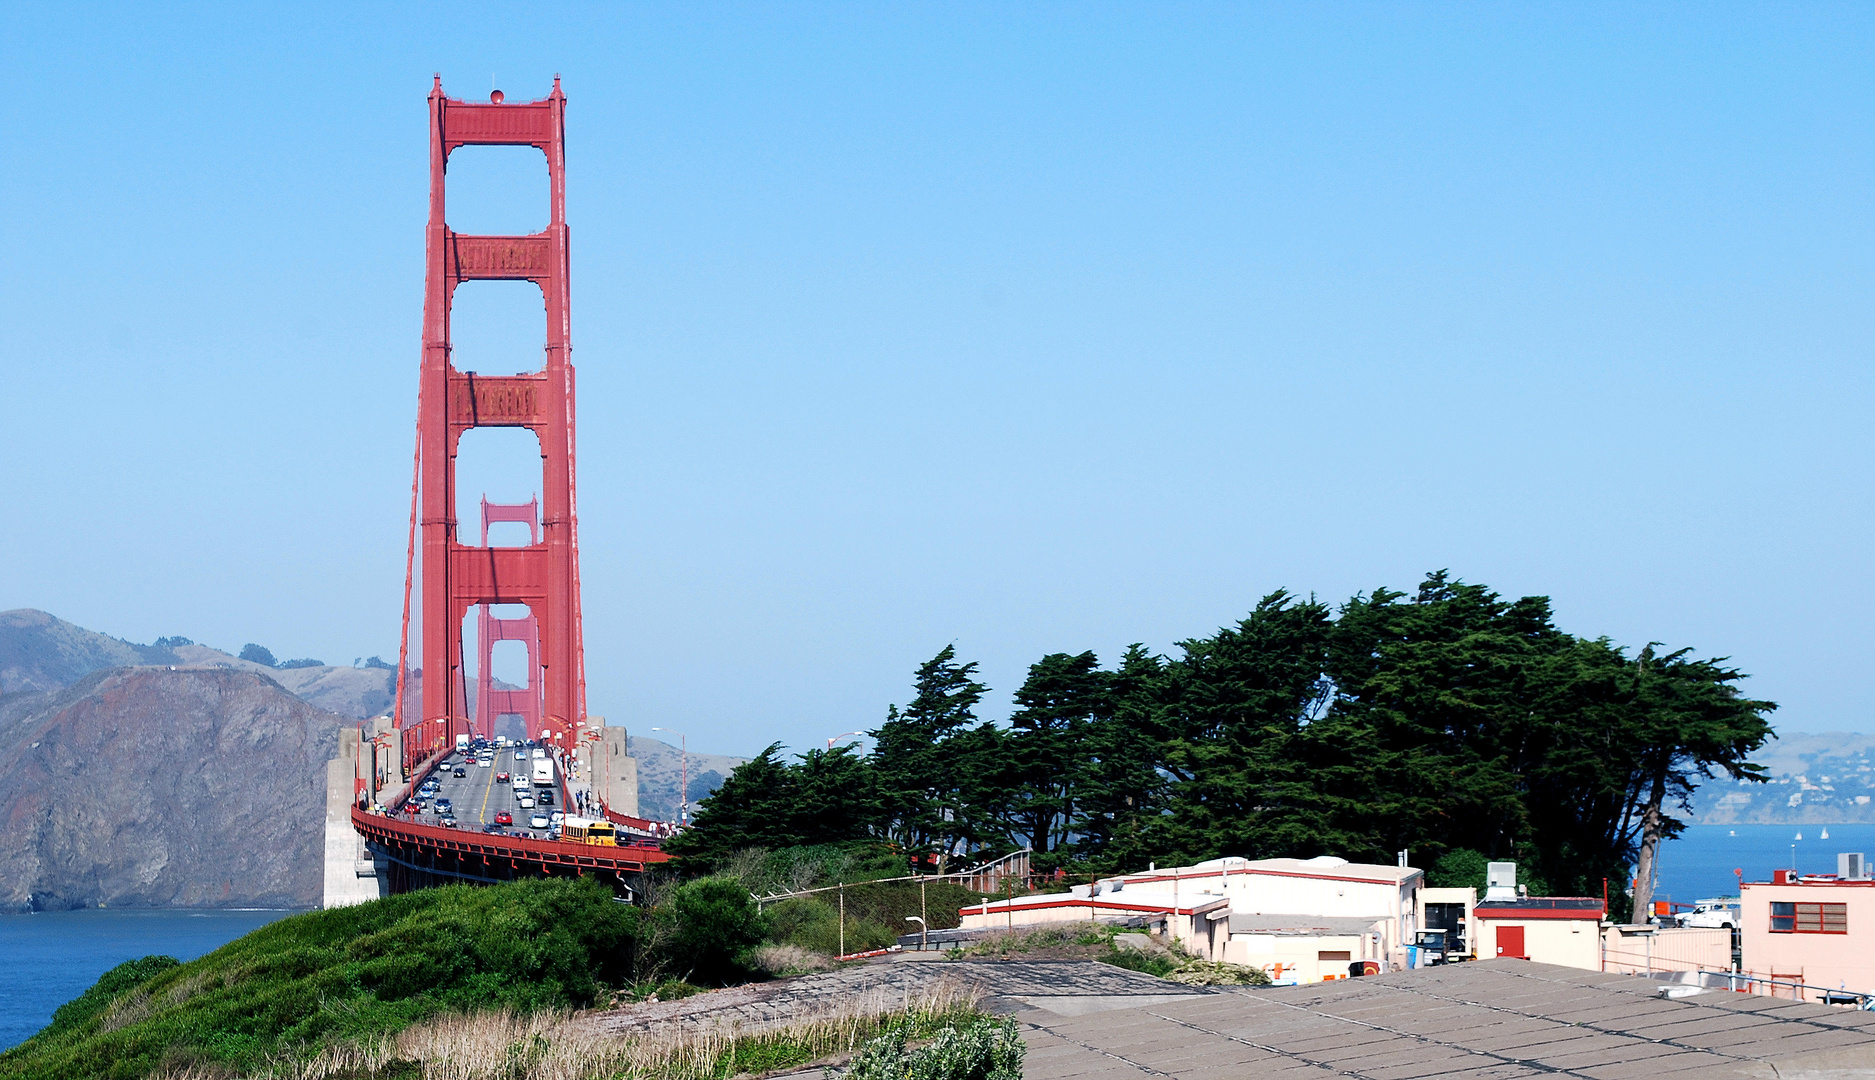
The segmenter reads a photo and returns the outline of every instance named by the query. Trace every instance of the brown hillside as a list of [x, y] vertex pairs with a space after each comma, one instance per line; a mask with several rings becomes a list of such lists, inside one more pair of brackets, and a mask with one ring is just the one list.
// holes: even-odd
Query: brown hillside
[[320, 899], [324, 764], [333, 754], [338, 729], [355, 721], [308, 705], [262, 674], [241, 671], [163, 667], [102, 670], [61, 691], [11, 696], [0, 704], [0, 773], [10, 781], [0, 788], [0, 908], [13, 910], [108, 906], [314, 906]]

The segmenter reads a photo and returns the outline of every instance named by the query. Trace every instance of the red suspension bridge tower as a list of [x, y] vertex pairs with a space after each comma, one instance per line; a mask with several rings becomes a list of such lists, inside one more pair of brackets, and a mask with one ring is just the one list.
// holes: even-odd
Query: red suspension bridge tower
[[[446, 98], [438, 75], [430, 95], [430, 202], [416, 472], [413, 488], [412, 557], [421, 528], [422, 717], [405, 716], [401, 666], [398, 709], [407, 763], [421, 760], [470, 729], [462, 629], [469, 607], [482, 605], [481, 678], [485, 681], [491, 630], [490, 605], [527, 605], [531, 627], [512, 627], [538, 639], [530, 657], [529, 690], [538, 704], [529, 735], [571, 751], [586, 721], [576, 519], [574, 370], [569, 355], [568, 229], [565, 221], [564, 98], [557, 78], [547, 99], [508, 104], [498, 91], [485, 103]], [[460, 437], [472, 427], [526, 427], [539, 438], [543, 470], [540, 530], [526, 547], [489, 547], [464, 543], [458, 529], [455, 464]], [[446, 179], [450, 153], [460, 146], [531, 146], [545, 153], [550, 190], [550, 219], [544, 232], [515, 236], [458, 235], [446, 222]], [[457, 285], [472, 280], [529, 281], [541, 289], [545, 316], [545, 359], [542, 371], [492, 377], [458, 371], [451, 362], [451, 307]], [[405, 626], [410, 621], [407, 584]]]

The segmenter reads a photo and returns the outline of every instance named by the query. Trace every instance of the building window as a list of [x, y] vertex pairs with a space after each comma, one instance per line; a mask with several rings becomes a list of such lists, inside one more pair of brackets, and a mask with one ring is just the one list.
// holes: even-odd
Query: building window
[[1847, 922], [1846, 903], [1829, 903], [1771, 902], [1770, 930], [1774, 932], [1823, 933], [1847, 934]]

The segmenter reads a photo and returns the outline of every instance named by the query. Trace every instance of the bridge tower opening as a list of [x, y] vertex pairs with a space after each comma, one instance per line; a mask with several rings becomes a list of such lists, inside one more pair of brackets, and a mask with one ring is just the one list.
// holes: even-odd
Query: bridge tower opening
[[[493, 605], [485, 604], [477, 606], [477, 689], [473, 733], [492, 740], [499, 716], [520, 715], [529, 739], [542, 739], [541, 680], [538, 619], [532, 611], [520, 618], [504, 618], [493, 615]], [[520, 504], [490, 504], [485, 496], [481, 501], [482, 526], [481, 547], [489, 548], [489, 525], [499, 522], [526, 524], [532, 547], [540, 543], [537, 499]], [[495, 688], [492, 669], [494, 645], [499, 641], [522, 642], [526, 651], [527, 685], [519, 689]]]
[[[422, 716], [401, 716], [407, 766], [423, 761], [464, 733], [492, 734], [494, 718], [506, 712], [526, 716], [530, 736], [571, 753], [584, 735], [586, 717], [577, 535], [575, 463], [575, 375], [570, 358], [569, 233], [565, 218], [564, 98], [558, 78], [546, 99], [508, 104], [498, 91], [486, 102], [448, 99], [437, 76], [430, 95], [430, 197], [417, 456], [421, 572]], [[447, 221], [447, 175], [451, 152], [463, 146], [531, 146], [546, 155], [550, 209], [547, 227], [539, 233], [507, 236], [459, 234]], [[457, 370], [451, 359], [451, 309], [458, 285], [477, 280], [526, 281], [540, 288], [544, 312], [544, 366], [527, 374], [492, 376]], [[539, 439], [543, 476], [539, 505], [506, 506], [484, 503], [482, 544], [463, 543], [456, 518], [456, 459], [461, 435], [475, 427], [526, 427]], [[490, 686], [490, 647], [503, 639], [528, 643], [530, 683], [525, 691], [497, 691]], [[470, 716], [462, 631], [469, 607], [480, 605], [476, 715]], [[490, 547], [488, 523], [526, 520], [532, 541], [525, 546]], [[492, 605], [526, 604], [526, 619], [496, 619]]]

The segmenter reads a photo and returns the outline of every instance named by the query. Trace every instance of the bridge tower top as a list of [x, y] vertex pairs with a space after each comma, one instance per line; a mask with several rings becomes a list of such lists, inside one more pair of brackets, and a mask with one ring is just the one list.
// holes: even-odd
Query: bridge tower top
[[[446, 97], [439, 74], [430, 93], [430, 191], [418, 432], [422, 666], [424, 672], [421, 717], [402, 717], [405, 727], [423, 726], [416, 738], [406, 738], [407, 757], [420, 758], [470, 730], [462, 629], [470, 606], [526, 604], [537, 629], [541, 711], [539, 739], [570, 748], [585, 720], [582, 624], [579, 593], [575, 466], [575, 378], [570, 356], [569, 234], [565, 219], [564, 97], [558, 76], [546, 99], [509, 103], [498, 90], [485, 102]], [[465, 235], [451, 229], [447, 214], [447, 174], [451, 153], [462, 146], [533, 146], [546, 156], [550, 213], [545, 230], [529, 235]], [[458, 371], [451, 361], [451, 311], [457, 285], [474, 280], [529, 282], [542, 291], [545, 365], [533, 373], [495, 376]], [[525, 427], [538, 436], [543, 473], [539, 504], [508, 507], [485, 503], [482, 544], [464, 544], [458, 530], [455, 464], [460, 438], [469, 429], [488, 426]], [[496, 520], [526, 520], [533, 542], [516, 548], [487, 545], [487, 523]], [[517, 371], [533, 366], [517, 357]], [[489, 510], [516, 517], [487, 517]]]

